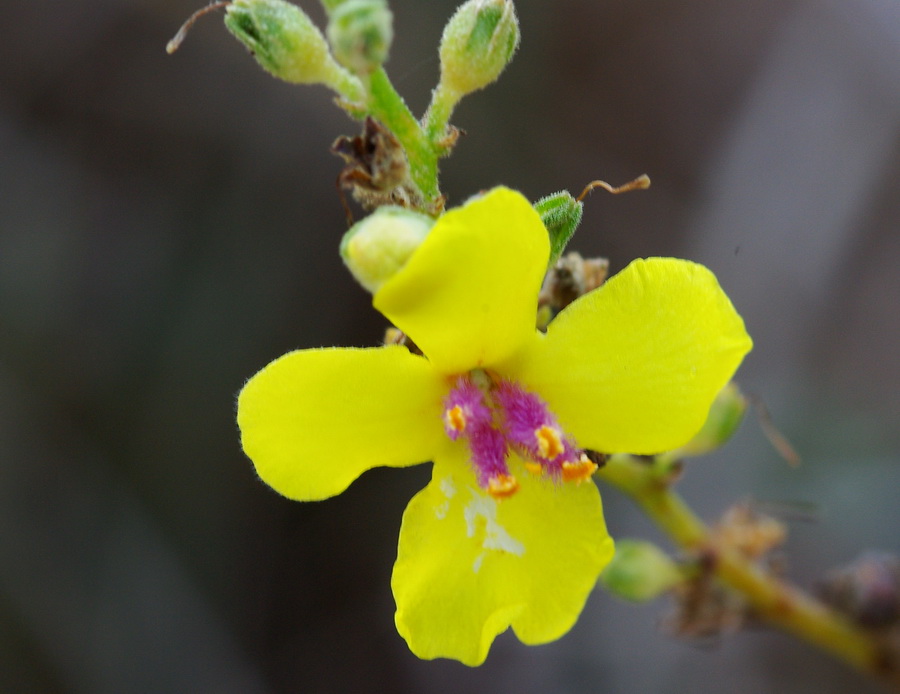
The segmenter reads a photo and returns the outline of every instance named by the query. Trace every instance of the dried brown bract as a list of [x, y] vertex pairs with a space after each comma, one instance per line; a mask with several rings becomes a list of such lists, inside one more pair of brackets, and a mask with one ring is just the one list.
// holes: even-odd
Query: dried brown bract
[[742, 596], [730, 590], [717, 581], [714, 574], [716, 557], [714, 552], [700, 554], [694, 567], [695, 573], [691, 578], [677, 585], [672, 592], [675, 602], [675, 609], [664, 618], [662, 625], [665, 630], [677, 637], [714, 643], [721, 636], [734, 633], [744, 627], [749, 617], [749, 608]]
[[713, 537], [717, 547], [736, 550], [751, 560], [761, 559], [771, 551], [784, 543], [787, 533], [785, 525], [774, 518], [760, 512], [753, 503], [744, 501], [736, 504], [727, 510], [713, 531]]
[[353, 221], [342, 190], [350, 190], [353, 197], [364, 209], [371, 210], [384, 205], [397, 205], [408, 208], [421, 209], [423, 201], [421, 193], [409, 177], [409, 166], [406, 154], [399, 140], [380, 122], [369, 116], [365, 120], [362, 134], [354, 137], [339, 136], [333, 144], [330, 150], [344, 159], [346, 165], [339, 175], [337, 182], [349, 221]]
[[604, 258], [586, 259], [576, 252], [570, 252], [559, 259], [546, 275], [539, 299], [539, 304], [548, 306], [555, 311], [561, 310], [574, 300], [598, 287], [605, 281], [608, 271], [608, 260]]
[[676, 608], [664, 623], [671, 632], [681, 637], [705, 639], [735, 632], [754, 621], [754, 613], [743, 596], [723, 585], [716, 579], [715, 568], [722, 552], [736, 552], [751, 561], [758, 562], [768, 571], [778, 571], [769, 553], [774, 549], [782, 545], [786, 537], [786, 528], [781, 522], [760, 512], [752, 502], [740, 502], [729, 508], [711, 532], [709, 545], [696, 554], [693, 566], [694, 572], [689, 579], [676, 587], [674, 593]]

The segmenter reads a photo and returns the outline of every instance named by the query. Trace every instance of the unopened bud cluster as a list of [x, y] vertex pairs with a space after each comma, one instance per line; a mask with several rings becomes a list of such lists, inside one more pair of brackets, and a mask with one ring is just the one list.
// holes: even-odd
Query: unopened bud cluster
[[[409, 162], [409, 179], [402, 182], [415, 195], [399, 200], [376, 184], [374, 192], [382, 196], [378, 204], [403, 204], [434, 215], [443, 210], [444, 199], [438, 184], [438, 160], [450, 153], [461, 132], [448, 121], [460, 98], [495, 81], [511, 59], [519, 43], [519, 29], [512, 0], [469, 0], [460, 6], [446, 25], [440, 42], [441, 78], [421, 121], [412, 114], [383, 69], [393, 42], [393, 16], [386, 0], [320, 0], [329, 21], [323, 34], [304, 11], [287, 0], [227, 0], [213, 3], [191, 15], [165, 49], [170, 53], [177, 50], [188, 30], [199, 17], [225, 7], [225, 26], [252, 54], [260, 65], [274, 76], [294, 84], [325, 84], [337, 94], [336, 104], [355, 119], [375, 118], [398, 141], [404, 160]], [[358, 200], [373, 190], [367, 180], [343, 178], [342, 185], [351, 189]]]

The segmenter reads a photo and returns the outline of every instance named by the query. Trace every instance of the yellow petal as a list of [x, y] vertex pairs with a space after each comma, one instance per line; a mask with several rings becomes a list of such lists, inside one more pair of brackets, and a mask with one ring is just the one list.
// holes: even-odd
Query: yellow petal
[[510, 626], [525, 644], [540, 644], [559, 638], [573, 626], [600, 573], [613, 555], [613, 543], [606, 531], [599, 494], [592, 481], [580, 485], [555, 483], [528, 473], [516, 457], [511, 468], [521, 487], [512, 497], [497, 501], [479, 488], [468, 465], [465, 446], [456, 445], [436, 462], [431, 483], [409, 503], [403, 518], [392, 586], [397, 606], [395, 624], [413, 652], [420, 658], [450, 657], [472, 666], [483, 663], [494, 638]]
[[487, 194], [443, 215], [401, 271], [384, 284], [374, 297], [374, 305], [399, 328], [408, 334], [440, 371], [449, 374], [490, 366], [508, 357], [527, 341], [533, 340], [537, 298], [546, 267], [549, 251], [548, 235], [538, 215], [522, 195], [506, 188], [495, 188]]
[[728, 381], [752, 345], [741, 319], [709, 270], [693, 262], [664, 258], [636, 260], [598, 289], [572, 303], [552, 322], [546, 335], [509, 367], [506, 373], [542, 396], [580, 446], [606, 452], [656, 453], [682, 445], [701, 427], [717, 393]]
[[399, 346], [373, 349], [318, 349], [290, 352], [270, 364], [247, 382], [238, 399], [238, 419], [244, 451], [251, 458], [260, 477], [282, 495], [299, 500], [323, 499], [340, 493], [365, 470], [378, 466], [405, 466], [430, 460], [445, 440], [441, 417], [441, 400], [448, 388], [445, 379], [424, 359]]

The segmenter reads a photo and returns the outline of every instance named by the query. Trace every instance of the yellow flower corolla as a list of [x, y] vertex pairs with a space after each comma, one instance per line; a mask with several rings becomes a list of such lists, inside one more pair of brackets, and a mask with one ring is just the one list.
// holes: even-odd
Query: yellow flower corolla
[[478, 369], [539, 395], [579, 447], [605, 452], [656, 453], [683, 445], [702, 425], [713, 400], [752, 346], [742, 321], [710, 271], [692, 262], [664, 258], [638, 259], [599, 288], [568, 305], [542, 334], [535, 329], [537, 299], [549, 255], [548, 234], [526, 198], [506, 188], [497, 188], [442, 216], [404, 267], [374, 294], [374, 306], [421, 347], [424, 357], [397, 346], [363, 349], [327, 348], [294, 351], [272, 362], [248, 382], [239, 396], [238, 417], [243, 446], [263, 480], [286, 498], [314, 501], [336, 495], [368, 468], [434, 461], [431, 483], [412, 499], [403, 517], [392, 587], [397, 606], [395, 624], [413, 652], [421, 658], [451, 657], [472, 666], [484, 662], [493, 639], [510, 626], [524, 644], [554, 641], [570, 629], [613, 551], [596, 484], [529, 474], [519, 456], [510, 452], [509, 466], [520, 486], [507, 498], [496, 498], [478, 483], [465, 441], [448, 438], [443, 401], [459, 376]]

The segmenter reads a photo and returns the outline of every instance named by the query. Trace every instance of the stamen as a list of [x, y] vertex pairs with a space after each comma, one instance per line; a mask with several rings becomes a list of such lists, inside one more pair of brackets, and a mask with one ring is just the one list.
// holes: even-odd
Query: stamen
[[466, 427], [466, 418], [461, 406], [456, 404], [455, 406], [445, 411], [444, 419], [448, 430], [455, 432], [459, 434], [464, 432]]
[[590, 478], [599, 467], [594, 463], [583, 453], [579, 460], [574, 462], [563, 462], [561, 468], [563, 480], [567, 482], [575, 482], [578, 484]]
[[500, 474], [489, 479], [487, 491], [489, 495], [495, 499], [499, 500], [511, 497], [519, 489], [519, 484], [514, 476], [506, 474]]
[[444, 412], [443, 417], [446, 433], [453, 440], [457, 440], [462, 434], [469, 436], [474, 429], [490, 425], [492, 421], [492, 412], [485, 402], [483, 392], [467, 378], [461, 376], [443, 402]]
[[506, 460], [507, 452], [507, 445], [502, 433], [490, 426], [473, 426], [467, 434], [472, 463], [480, 486], [487, 488], [492, 480], [508, 477], [510, 473]]
[[559, 431], [553, 427], [544, 425], [535, 430], [534, 434], [540, 455], [547, 460], [552, 460], [564, 452], [564, 445]]

